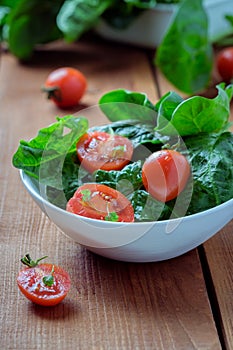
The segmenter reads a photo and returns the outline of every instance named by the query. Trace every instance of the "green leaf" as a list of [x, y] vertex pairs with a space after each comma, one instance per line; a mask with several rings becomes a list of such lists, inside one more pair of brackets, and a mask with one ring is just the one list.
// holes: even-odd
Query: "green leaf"
[[54, 277], [51, 275], [47, 275], [49, 276], [44, 276], [42, 280], [43, 280], [43, 283], [47, 286], [51, 287], [54, 283]]
[[85, 189], [81, 191], [82, 196], [82, 200], [85, 202], [86, 202], [90, 201], [91, 197], [91, 191], [89, 189]]
[[160, 130], [167, 125], [167, 121], [170, 121], [175, 110], [180, 104], [184, 101], [183, 98], [176, 93], [174, 92], [168, 92], [159, 100], [155, 106], [158, 113], [157, 125], [157, 129]]
[[142, 165], [140, 160], [131, 164], [126, 165], [121, 171], [110, 170], [112, 171], [97, 170], [94, 175], [95, 178], [95, 182], [99, 183], [104, 184], [110, 187], [118, 190], [126, 196], [127, 196], [135, 190], [142, 186], [141, 169]]
[[0, 0], [0, 6], [5, 6], [11, 8], [13, 8], [17, 6], [17, 4], [22, 0]]
[[105, 221], [108, 221], [117, 222], [119, 218], [118, 214], [115, 212], [111, 212], [105, 217]]
[[54, 0], [53, 2], [36, 0], [19, 0], [12, 9], [7, 19], [7, 23], [9, 27], [8, 42], [10, 51], [16, 56], [21, 59], [26, 59], [30, 58], [36, 45], [52, 41], [61, 37], [61, 33], [56, 26], [56, 17], [63, 0]]
[[111, 6], [108, 7], [101, 17], [105, 20], [104, 21], [114, 28], [121, 30], [128, 28], [133, 22], [144, 10], [148, 10], [154, 8], [156, 5], [156, 0], [148, 0], [143, 1], [137, 0], [119, 0], [113, 2]]
[[69, 115], [62, 118], [57, 118], [58, 121], [46, 128], [41, 129], [36, 137], [29, 141], [21, 140], [18, 149], [14, 155], [12, 160], [14, 167], [21, 169], [30, 176], [40, 180], [41, 183], [58, 188], [63, 189], [61, 174], [65, 158], [69, 153], [72, 154], [76, 149], [76, 144], [78, 140], [88, 129], [88, 121], [84, 118], [76, 118], [71, 115]]
[[189, 0], [184, 0], [178, 8], [178, 10], [168, 30], [158, 48], [155, 61], [162, 72], [169, 81], [180, 90], [188, 94], [192, 94], [200, 91], [207, 87], [210, 81], [212, 68], [213, 56], [211, 44], [208, 37], [208, 23], [207, 16], [202, 4], [202, 0], [191, 1]]
[[141, 222], [146, 221], [154, 221], [168, 219], [170, 216], [172, 211], [171, 210], [167, 204], [158, 201], [152, 197], [151, 197], [147, 191], [143, 190], [136, 190], [131, 196], [130, 198], [132, 205], [134, 209], [134, 213], [135, 221]]
[[104, 12], [115, 0], [66, 0], [61, 8], [57, 17], [57, 24], [59, 28], [63, 33], [65, 38], [69, 43], [78, 39], [79, 39], [82, 34], [94, 26], [97, 22], [99, 18]]
[[155, 111], [154, 105], [151, 103], [146, 94], [137, 92], [132, 92], [127, 90], [119, 89], [108, 92], [100, 98], [99, 103], [101, 109], [110, 121], [115, 121], [133, 119], [143, 122], [155, 123], [157, 117], [157, 113]]
[[156, 0], [143, 0], [145, 1], [139, 0], [124, 0], [124, 3], [143, 9], [150, 9], [154, 8], [157, 2]]
[[54, 275], [53, 277], [54, 270], [54, 266], [53, 264], [52, 269], [50, 275], [48, 275], [44, 276], [42, 280], [45, 285], [51, 287], [54, 283]]
[[10, 12], [10, 8], [6, 6], [1, 6], [0, 4], [0, 26], [3, 26], [5, 24], [7, 16]]
[[87, 182], [92, 182], [92, 177], [82, 166], [81, 168], [77, 158], [77, 154], [76, 150], [72, 153], [68, 153], [65, 158], [62, 168], [62, 181], [61, 178], [61, 174], [57, 174], [50, 183], [54, 187], [48, 186], [46, 188], [46, 195], [48, 200], [55, 205], [65, 210], [67, 202], [74, 194], [77, 189], [82, 185]]
[[184, 99], [174, 91], [170, 91], [166, 93], [165, 93], [155, 105], [155, 108], [158, 113], [159, 113], [160, 109], [163, 108], [163, 113], [166, 118], [170, 120], [170, 118], [172, 114], [175, 109]]
[[182, 2], [182, 0], [158, 0], [157, 3], [162, 3], [173, 4]]
[[177, 104], [177, 106], [174, 110], [170, 109], [171, 113], [167, 113], [167, 100], [169, 96], [161, 102], [159, 110], [158, 123], [156, 130], [165, 135], [179, 134], [181, 136], [198, 134], [204, 132], [208, 133], [217, 132], [227, 127], [230, 113], [230, 103], [233, 93], [233, 85], [230, 85], [225, 88], [225, 84], [217, 84], [218, 94], [215, 98], [211, 99], [200, 96], [193, 96]]
[[[145, 145], [144, 150], [148, 146], [152, 152], [153, 149], [154, 151], [160, 148], [162, 144], [166, 144], [170, 141], [170, 137], [165, 135], [165, 136], [160, 134], [154, 129], [154, 125], [149, 123], [140, 122], [136, 120], [125, 120], [121, 121], [117, 121], [103, 126], [93, 127], [89, 130], [93, 131], [97, 130], [106, 132], [110, 133], [110, 131], [117, 135], [121, 135], [130, 139], [134, 146], [134, 161], [137, 152], [138, 154], [138, 149], [140, 146], [140, 152], [143, 152], [141, 145]], [[148, 152], [145, 153], [148, 155]]]
[[189, 210], [189, 214], [191, 214], [205, 210], [220, 204], [232, 198], [233, 198], [233, 162], [232, 164], [233, 156], [233, 134], [229, 132], [225, 132], [221, 134], [213, 134], [209, 135], [205, 134], [201, 134], [197, 136], [193, 136], [186, 139], [185, 142], [188, 149], [189, 157], [192, 167], [192, 172], [194, 183], [192, 199]]
[[7, 22], [7, 18], [10, 12], [10, 8], [5, 6], [0, 6], [0, 42], [4, 40], [6, 35], [4, 34], [8, 31], [8, 27], [6, 23]]

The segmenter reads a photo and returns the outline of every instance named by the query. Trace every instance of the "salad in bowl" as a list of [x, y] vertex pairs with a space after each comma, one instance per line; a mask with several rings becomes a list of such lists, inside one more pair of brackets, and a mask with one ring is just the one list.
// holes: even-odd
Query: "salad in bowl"
[[212, 99], [196, 96], [184, 99], [175, 92], [168, 92], [154, 105], [144, 93], [121, 90], [110, 91], [101, 97], [98, 106], [89, 109], [89, 114], [102, 113], [110, 122], [90, 128], [83, 111], [57, 119], [55, 123], [39, 131], [36, 137], [28, 141], [21, 140], [18, 148], [13, 157], [13, 165], [21, 170], [21, 178], [28, 191], [40, 207], [63, 232], [88, 249], [92, 251], [110, 258], [128, 261], [156, 261], [171, 258], [182, 254], [204, 242], [233, 218], [233, 135], [229, 130], [230, 101], [233, 95], [233, 85], [218, 84], [216, 97]]

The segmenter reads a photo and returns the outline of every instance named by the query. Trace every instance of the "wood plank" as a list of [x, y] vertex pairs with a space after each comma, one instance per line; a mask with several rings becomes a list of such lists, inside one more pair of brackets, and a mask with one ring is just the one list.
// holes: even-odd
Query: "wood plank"
[[227, 350], [231, 350], [233, 342], [233, 325], [232, 321], [233, 307], [232, 295], [233, 285], [233, 278], [232, 274], [233, 268], [233, 220], [231, 222], [210, 240], [204, 244], [204, 248], [207, 262], [208, 262], [211, 280], [211, 284], [214, 291], [213, 297], [216, 304], [216, 312], [225, 344]]
[[[39, 129], [53, 122], [55, 116], [78, 112], [75, 110], [61, 111], [45, 100], [39, 89], [50, 70], [65, 64], [80, 68], [88, 76], [89, 86], [88, 91], [82, 102], [83, 108], [97, 103], [100, 96], [109, 89], [124, 88], [146, 92], [151, 100], [155, 100], [157, 95], [148, 61], [142, 50], [93, 41], [89, 44], [85, 42], [64, 48], [64, 46], [49, 47], [38, 52], [31, 64], [21, 65], [10, 55], [2, 56], [0, 81], [1, 131], [1, 150], [0, 155], [1, 169], [1, 219], [0, 223], [1, 241], [0, 251], [2, 291], [2, 304], [0, 314], [0, 345], [1, 349], [111, 349], [180, 349], [221, 349], [220, 343], [211, 312], [202, 271], [196, 249], [178, 258], [158, 263], [137, 264], [112, 261], [90, 253], [62, 234], [37, 207], [26, 193], [19, 179], [19, 174], [11, 165], [11, 159], [20, 139], [27, 139], [33, 137]], [[34, 258], [47, 254], [50, 261], [62, 265], [70, 274], [73, 282], [71, 292], [63, 303], [52, 309], [32, 305], [18, 291], [15, 280], [20, 265], [19, 258], [29, 251]]]

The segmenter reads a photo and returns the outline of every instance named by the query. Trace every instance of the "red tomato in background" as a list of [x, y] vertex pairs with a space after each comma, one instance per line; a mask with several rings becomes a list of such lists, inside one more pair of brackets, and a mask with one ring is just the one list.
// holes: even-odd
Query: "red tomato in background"
[[96, 131], [85, 134], [78, 142], [77, 145], [77, 154], [80, 161], [83, 167], [90, 172], [100, 169], [108, 171], [111, 170], [119, 170], [123, 168], [131, 160], [133, 153], [133, 147], [132, 143], [129, 139], [119, 135], [110, 134], [103, 132]]
[[[29, 255], [27, 255], [30, 260], [29, 262], [24, 264], [29, 266], [19, 272], [17, 279], [17, 283], [20, 290], [25, 296], [27, 298], [34, 303], [44, 306], [52, 306], [56, 305], [62, 301], [66, 296], [70, 288], [71, 283], [70, 278], [68, 273], [60, 267], [49, 263], [45, 263], [37, 264], [37, 262], [32, 261]], [[32, 262], [30, 267], [30, 261]], [[24, 257], [21, 261], [23, 262]]]
[[48, 94], [48, 98], [52, 100], [58, 107], [64, 108], [73, 107], [77, 105], [84, 94], [86, 90], [87, 85], [87, 81], [85, 77], [79, 70], [69, 67], [64, 67], [55, 70], [50, 73], [45, 82], [45, 86], [41, 89]]
[[134, 211], [132, 206], [130, 202], [123, 194], [116, 190], [105, 185], [94, 183], [86, 183], [78, 188], [73, 197], [68, 201], [66, 209], [70, 212], [86, 217], [100, 220], [122, 222], [134, 222]]
[[143, 165], [142, 170], [142, 179], [144, 186], [149, 193], [156, 199], [162, 202], [166, 202], [176, 198], [179, 194], [185, 187], [190, 175], [190, 166], [186, 158], [180, 153], [174, 150], [168, 150], [164, 149], [156, 152], [150, 155], [146, 160]]
[[217, 69], [222, 79], [226, 82], [230, 82], [233, 77], [233, 47], [229, 47], [220, 51], [217, 56], [216, 61]]

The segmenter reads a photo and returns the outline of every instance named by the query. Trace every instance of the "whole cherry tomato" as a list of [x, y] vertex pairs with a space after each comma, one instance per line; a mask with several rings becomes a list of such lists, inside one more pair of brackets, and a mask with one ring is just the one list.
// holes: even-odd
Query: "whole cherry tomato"
[[64, 108], [73, 107], [77, 105], [84, 94], [86, 90], [87, 85], [87, 81], [85, 77], [79, 70], [69, 67], [65, 67], [54, 70], [50, 73], [46, 80], [42, 90], [48, 94], [48, 98], [52, 100], [58, 107]]
[[110, 134], [103, 132], [96, 131], [85, 134], [78, 142], [77, 145], [77, 154], [80, 161], [83, 167], [90, 172], [100, 169], [108, 171], [111, 170], [119, 170], [123, 168], [131, 160], [133, 152], [133, 147], [132, 143], [128, 138], [118, 135]]
[[190, 166], [185, 156], [178, 152], [174, 150], [169, 150], [165, 149], [156, 152], [150, 155], [146, 160], [143, 165], [142, 170], [142, 178], [143, 184], [147, 191], [156, 199], [162, 202], [166, 202], [176, 198], [179, 194], [185, 187], [190, 175]]
[[27, 298], [34, 303], [44, 306], [52, 306], [56, 305], [62, 301], [66, 296], [70, 288], [71, 283], [70, 279], [69, 274], [60, 267], [49, 263], [42, 263], [38, 264], [41, 260], [47, 257], [47, 256], [41, 258], [35, 261], [32, 260], [29, 254], [26, 254], [24, 258], [21, 259], [21, 262], [25, 265], [27, 265], [27, 267], [19, 272], [17, 279], [17, 283], [20, 290], [25, 296]]
[[218, 72], [222, 79], [226, 82], [230, 82], [233, 77], [233, 47], [229, 47], [222, 50], [218, 53], [216, 61], [217, 67]]
[[108, 221], [123, 222], [134, 222], [134, 211], [132, 206], [130, 202], [123, 194], [116, 190], [105, 185], [94, 183], [86, 183], [78, 188], [73, 197], [68, 201], [66, 209], [70, 212], [83, 216], [95, 219]]

